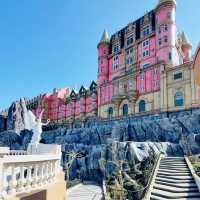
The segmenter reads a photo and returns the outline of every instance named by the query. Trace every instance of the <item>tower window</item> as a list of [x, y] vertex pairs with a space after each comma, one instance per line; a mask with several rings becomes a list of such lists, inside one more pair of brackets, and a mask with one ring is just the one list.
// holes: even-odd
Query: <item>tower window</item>
[[160, 47], [162, 44], [162, 39], [160, 38], [158, 42]]
[[164, 26], [164, 30], [165, 32], [168, 31], [168, 25], [166, 23]]
[[164, 36], [164, 42], [167, 43], [168, 41], [168, 36]]
[[173, 53], [169, 52], [169, 60], [172, 60], [172, 54]]

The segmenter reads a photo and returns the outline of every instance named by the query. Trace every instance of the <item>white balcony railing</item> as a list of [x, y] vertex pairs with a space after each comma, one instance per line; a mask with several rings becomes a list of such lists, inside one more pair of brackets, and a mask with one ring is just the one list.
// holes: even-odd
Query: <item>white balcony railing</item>
[[60, 172], [61, 168], [60, 167], [60, 154], [53, 153], [49, 152], [49, 153], [26, 155], [20, 155], [23, 153], [19, 151], [19, 154], [15, 151], [14, 155], [5, 155], [0, 158], [0, 199], [5, 199], [9, 197], [15, 196], [22, 193], [27, 193], [36, 190], [40, 189], [49, 184], [52, 184], [55, 180], [56, 174]]

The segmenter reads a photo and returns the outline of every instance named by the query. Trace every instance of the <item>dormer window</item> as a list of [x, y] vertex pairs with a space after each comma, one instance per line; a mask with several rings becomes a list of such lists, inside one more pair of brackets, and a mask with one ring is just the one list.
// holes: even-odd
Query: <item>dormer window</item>
[[133, 35], [131, 35], [131, 36], [127, 38], [126, 43], [127, 46], [131, 45], [132, 43], [133, 45]]
[[149, 35], [150, 33], [150, 25], [148, 25], [144, 27], [143, 30], [143, 37], [145, 37]]
[[117, 44], [113, 46], [113, 52], [115, 53], [119, 52], [119, 45]]

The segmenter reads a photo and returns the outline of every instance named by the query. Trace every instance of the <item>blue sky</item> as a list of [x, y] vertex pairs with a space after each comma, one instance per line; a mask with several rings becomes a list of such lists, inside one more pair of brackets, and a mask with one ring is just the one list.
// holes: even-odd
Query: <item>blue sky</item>
[[[111, 34], [125, 26], [129, 22], [133, 21], [142, 16], [146, 11], [154, 8], [159, 0], [55, 0], [8, 0], [0, 2], [0, 72], [1, 76], [0, 81], [0, 109], [7, 108], [13, 101], [22, 97], [26, 97], [30, 98], [45, 92], [50, 92], [54, 87], [58, 88], [67, 86], [72, 87], [80, 87], [82, 84], [88, 86], [92, 80], [96, 80], [97, 74], [97, 44], [105, 27]], [[200, 0], [177, 0], [177, 21], [178, 27], [186, 32], [192, 43], [194, 52], [200, 38], [200, 30], [199, 23], [200, 15], [199, 11], [200, 5]]]

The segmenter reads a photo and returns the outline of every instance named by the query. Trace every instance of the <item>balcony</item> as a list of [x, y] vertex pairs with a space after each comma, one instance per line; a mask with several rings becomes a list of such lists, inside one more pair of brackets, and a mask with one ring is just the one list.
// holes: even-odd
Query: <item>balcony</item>
[[[58, 183], [62, 182], [57, 178], [62, 171], [60, 166], [60, 162], [61, 154], [60, 146], [56, 145], [48, 145], [40, 144], [36, 151], [32, 149], [26, 152], [22, 151], [9, 151], [8, 148], [4, 149], [1, 147], [0, 151], [1, 155], [0, 160], [0, 200], [13, 198], [14, 197], [18, 197], [22, 195], [27, 196], [34, 193], [43, 191], [46, 195], [49, 187], [52, 190], [52, 185], [56, 185]], [[63, 188], [65, 188], [65, 183], [63, 177]], [[44, 200], [48, 199], [50, 198], [45, 197]]]
[[121, 101], [125, 99], [132, 100], [136, 100], [138, 95], [138, 92], [135, 90], [124, 91], [126, 90], [119, 92], [118, 94], [113, 96], [112, 99], [112, 101], [113, 103]]

